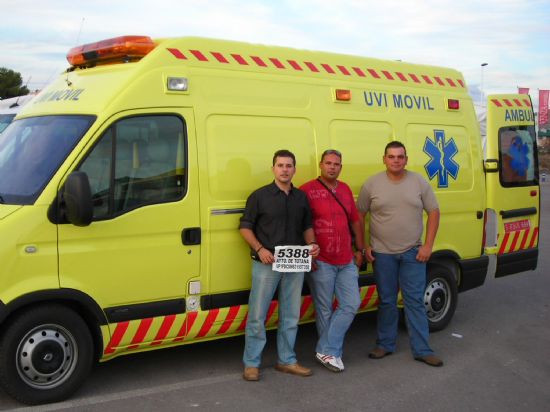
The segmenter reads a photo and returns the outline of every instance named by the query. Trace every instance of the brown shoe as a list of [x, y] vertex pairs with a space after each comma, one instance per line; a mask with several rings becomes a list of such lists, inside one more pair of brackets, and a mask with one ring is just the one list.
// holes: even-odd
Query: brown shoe
[[243, 376], [244, 380], [249, 381], [259, 381], [259, 368], [255, 367], [245, 367], [243, 374]]
[[377, 347], [371, 351], [368, 355], [369, 358], [374, 359], [379, 359], [383, 358], [392, 354], [392, 352], [387, 351], [379, 347]]
[[281, 372], [288, 373], [304, 377], [311, 376], [313, 373], [311, 369], [307, 368], [296, 363], [297, 364], [290, 364], [286, 365], [282, 364], [276, 364], [275, 369]]
[[434, 355], [428, 355], [424, 356], [415, 358], [415, 360], [422, 362], [430, 366], [436, 367], [440, 367], [443, 366], [443, 362], [441, 359]]

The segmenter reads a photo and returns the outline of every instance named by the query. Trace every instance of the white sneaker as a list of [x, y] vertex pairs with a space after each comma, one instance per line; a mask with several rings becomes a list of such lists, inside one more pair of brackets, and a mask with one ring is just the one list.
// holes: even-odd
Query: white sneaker
[[330, 355], [325, 355], [320, 353], [316, 353], [316, 360], [328, 369], [334, 372], [342, 372], [343, 370], [343, 363], [341, 368], [340, 364], [337, 360], [338, 358], [334, 356]]
[[336, 361], [342, 372], [344, 369], [344, 365], [342, 360], [341, 357], [336, 357]]

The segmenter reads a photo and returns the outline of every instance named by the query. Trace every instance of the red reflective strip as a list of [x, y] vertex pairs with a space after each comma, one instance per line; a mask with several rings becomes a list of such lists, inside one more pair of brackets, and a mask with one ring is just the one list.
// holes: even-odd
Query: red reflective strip
[[210, 310], [205, 320], [205, 321], [196, 337], [199, 338], [203, 337], [208, 334], [208, 333], [212, 327], [213, 323], [214, 323], [219, 312], [219, 309], [214, 309]]
[[224, 322], [216, 334], [222, 334], [226, 332], [232, 324], [237, 315], [239, 311], [241, 306], [231, 306]]
[[181, 59], [187, 59], [187, 58], [180, 50], [173, 48], [167, 48], [168, 51], [173, 54], [176, 58]]
[[190, 50], [190, 51], [195, 57], [196, 58], [200, 61], [208, 61], [208, 60], [200, 51], [196, 50]]
[[415, 83], [419, 83], [421, 82], [419, 78], [414, 74], [413, 73], [409, 73], [409, 77], [411, 77], [411, 78]]
[[498, 253], [500, 255], [504, 254], [504, 251], [506, 247], [508, 241], [509, 235], [510, 232], [506, 232], [501, 244], [501, 246]]
[[360, 308], [363, 308], [367, 306], [374, 293], [377, 287], [371, 286], [369, 288], [368, 286], [367, 292], [365, 297], [361, 303]]
[[516, 231], [513, 238], [509, 251], [512, 252], [516, 250], [516, 245], [518, 240], [521, 233], [521, 231]]
[[156, 345], [161, 344], [168, 334], [176, 318], [176, 315], [168, 315], [167, 317], [166, 315], [161, 326], [151, 345]]
[[140, 343], [142, 343], [152, 323], [153, 319], [154, 318], [147, 318], [141, 320], [138, 329], [131, 342], [131, 345], [127, 348], [130, 349], [134, 349], [138, 347]]
[[530, 230], [528, 227], [524, 232], [524, 235], [521, 243], [519, 249], [524, 249], [525, 247], [526, 242], [529, 236]]
[[423, 78], [425, 82], [431, 85], [432, 84], [433, 84], [432, 80], [428, 77], [430, 76], [424, 75], [420, 76]]
[[114, 348], [119, 345], [124, 335], [127, 330], [129, 325], [129, 321], [123, 322], [117, 324], [114, 332], [103, 354], [109, 354], [115, 352]]
[[503, 99], [504, 103], [508, 106], [511, 107], [514, 105], [509, 101], [511, 100], [505, 99]]
[[462, 87], [464, 88], [465, 86], [464, 82], [460, 79], [457, 79], [458, 82], [461, 86]]
[[383, 70], [382, 71], [382, 72], [387, 79], [390, 80], [394, 80], [394, 79], [390, 72]]
[[269, 59], [275, 66], [276, 67], [280, 69], [284, 69], [286, 67], [276, 58], [269, 58]]
[[448, 78], [446, 78], [447, 83], [451, 86], [454, 87], [456, 87], [456, 85], [452, 79]]
[[443, 86], [445, 85], [441, 78], [437, 76], [434, 76], [434, 78], [439, 85]]
[[241, 331], [245, 329], [247, 321], [248, 313], [245, 316], [245, 317], [237, 329], [237, 331]]
[[516, 105], [521, 107], [522, 105], [521, 101], [518, 99], [513, 99], [513, 100]]
[[408, 80], [403, 73], [399, 72], [396, 72], [397, 77], [398, 76], [401, 81], [408, 82]]
[[241, 65], [248, 65], [248, 63], [241, 55], [237, 54], [231, 54], [232, 57]]
[[301, 66], [294, 60], [287, 60], [290, 65], [296, 70], [302, 71], [303, 70]]
[[352, 68], [357, 74], [358, 75], [361, 77], [366, 77], [366, 75], [360, 68], [356, 67], [352, 67]]
[[274, 312], [277, 307], [278, 303], [278, 301], [273, 300], [270, 304], [266, 318], [265, 323], [267, 324], [270, 320]]
[[367, 71], [375, 78], [380, 78], [380, 75], [373, 69], [368, 68]]
[[187, 336], [188, 332], [193, 326], [198, 314], [198, 312], [191, 312], [186, 315], [186, 317], [178, 334], [174, 341], [181, 341]]
[[502, 105], [498, 99], [491, 99], [492, 102], [498, 107], [502, 107]]
[[346, 67], [339, 65], [337, 65], [337, 67], [343, 74], [348, 76], [352, 74], [347, 70], [347, 68]]
[[531, 102], [527, 99], [523, 99], [524, 103], [529, 107], [531, 107]]
[[263, 67], [267, 67], [267, 65], [260, 57], [256, 56], [250, 56], [255, 63], [259, 66]]
[[311, 305], [312, 303], [312, 297], [310, 296], [305, 296], [302, 303], [300, 311], [300, 320], [303, 317]]
[[311, 62], [304, 62], [305, 65], [313, 72], [319, 72], [319, 69]]
[[221, 53], [217, 52], [211, 52], [212, 55], [221, 63], [229, 63], [229, 62]]
[[330, 65], [326, 64], [325, 65], [324, 63], [320, 65], [325, 69], [326, 72], [331, 74], [335, 74], [335, 72]]
[[534, 230], [529, 246], [529, 248], [533, 248], [538, 236], [539, 229], [537, 226]]

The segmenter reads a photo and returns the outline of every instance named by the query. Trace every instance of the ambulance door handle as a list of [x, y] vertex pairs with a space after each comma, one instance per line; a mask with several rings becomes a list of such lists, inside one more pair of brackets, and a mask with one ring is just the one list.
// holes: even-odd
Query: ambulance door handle
[[194, 228], [185, 228], [182, 232], [182, 243], [185, 245], [197, 245], [201, 243], [201, 231], [200, 227], [196, 227]]

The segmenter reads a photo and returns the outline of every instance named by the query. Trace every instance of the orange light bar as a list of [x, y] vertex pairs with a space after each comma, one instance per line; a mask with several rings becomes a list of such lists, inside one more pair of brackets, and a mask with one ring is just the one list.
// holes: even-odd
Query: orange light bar
[[155, 48], [155, 44], [151, 38], [147, 36], [122, 36], [114, 38], [108, 39], [75, 47], [70, 50], [67, 55], [68, 62], [73, 66], [79, 66], [94, 63], [102, 62], [115, 59], [127, 59], [134, 60], [142, 58]]
[[351, 99], [351, 91], [347, 89], [336, 89], [335, 92], [336, 100], [341, 101], [350, 101]]

